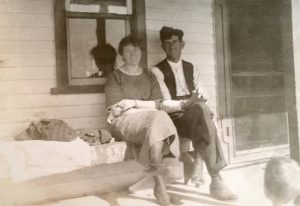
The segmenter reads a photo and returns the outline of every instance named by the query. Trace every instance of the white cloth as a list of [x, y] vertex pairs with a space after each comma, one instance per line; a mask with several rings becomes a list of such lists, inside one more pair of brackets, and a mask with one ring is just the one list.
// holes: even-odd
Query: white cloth
[[55, 173], [65, 172], [91, 165], [92, 161], [92, 157], [89, 144], [78, 138], [70, 142], [50, 141], [37, 140], [15, 141], [0, 142], [0, 153], [6, 160], [9, 166], [11, 177], [14, 182], [18, 182]]
[[[190, 93], [184, 77], [183, 69], [182, 64], [182, 60], [180, 59], [179, 63], [175, 63], [168, 61], [167, 61], [172, 69], [174, 76], [176, 84], [177, 97], [178, 96], [182, 96], [189, 95]], [[194, 86], [198, 93], [202, 95], [205, 99], [209, 98], [208, 94], [205, 88], [201, 82], [201, 75], [200, 68], [196, 65], [193, 64], [194, 69], [193, 78], [193, 82]], [[155, 75], [158, 82], [160, 86], [164, 99], [171, 99], [171, 96], [169, 91], [164, 81], [164, 76], [160, 69], [154, 66], [151, 70], [154, 75]]]

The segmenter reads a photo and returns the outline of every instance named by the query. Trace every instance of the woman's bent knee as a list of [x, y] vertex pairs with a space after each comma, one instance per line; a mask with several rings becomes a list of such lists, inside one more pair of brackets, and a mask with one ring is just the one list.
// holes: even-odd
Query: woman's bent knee
[[170, 119], [171, 120], [169, 116], [166, 112], [161, 110], [157, 110], [156, 112], [155, 110], [154, 117], [156, 119]]

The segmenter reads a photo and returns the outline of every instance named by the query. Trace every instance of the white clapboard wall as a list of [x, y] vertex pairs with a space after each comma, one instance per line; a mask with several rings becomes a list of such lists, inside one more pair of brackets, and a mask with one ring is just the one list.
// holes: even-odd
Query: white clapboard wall
[[[63, 119], [75, 129], [80, 128], [106, 127], [105, 99], [104, 94], [88, 94], [50, 95], [50, 88], [56, 87], [55, 48], [54, 39], [53, 0], [0, 0], [0, 139], [11, 139], [25, 128], [32, 121], [43, 117]], [[150, 68], [165, 57], [161, 49], [158, 32], [163, 25], [167, 25], [183, 29], [185, 33], [184, 38], [186, 45], [182, 55], [185, 60], [192, 61], [201, 67], [203, 76], [203, 83], [210, 94], [210, 104], [215, 111], [216, 107], [216, 92], [214, 46], [212, 0], [146, 0], [146, 21], [148, 52], [148, 63]]]
[[293, 34], [294, 54], [294, 61], [295, 73], [296, 81], [295, 79], [296, 85], [296, 98], [298, 117], [298, 127], [299, 137], [300, 135], [300, 123], [299, 119], [300, 115], [300, 0], [292, 0], [292, 8], [293, 28]]

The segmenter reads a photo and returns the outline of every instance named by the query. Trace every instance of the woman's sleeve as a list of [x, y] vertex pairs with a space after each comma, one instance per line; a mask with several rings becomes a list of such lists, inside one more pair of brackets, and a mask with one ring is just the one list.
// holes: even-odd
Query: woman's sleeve
[[158, 82], [154, 74], [150, 71], [149, 70], [149, 74], [151, 85], [151, 100], [154, 100], [163, 99], [163, 96]]
[[117, 72], [112, 72], [110, 76], [108, 78], [106, 82], [105, 89], [106, 103], [107, 107], [109, 107], [114, 104], [115, 104], [125, 98], [121, 87], [120, 80], [120, 76], [117, 75]]

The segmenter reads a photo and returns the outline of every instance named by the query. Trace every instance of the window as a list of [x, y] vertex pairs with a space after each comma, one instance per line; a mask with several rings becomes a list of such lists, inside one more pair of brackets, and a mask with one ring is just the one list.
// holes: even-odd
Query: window
[[[123, 63], [116, 54], [119, 41], [125, 36], [131, 34], [135, 35], [143, 41], [142, 49], [144, 54], [146, 54], [145, 14], [145, 9], [144, 0], [54, 0], [55, 46], [56, 44], [56, 65], [57, 87], [50, 90], [52, 94], [88, 93], [103, 92], [106, 78], [111, 69]], [[146, 55], [143, 55], [140, 66], [147, 67]]]

